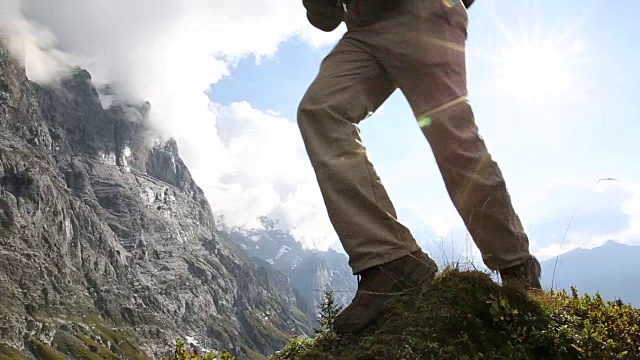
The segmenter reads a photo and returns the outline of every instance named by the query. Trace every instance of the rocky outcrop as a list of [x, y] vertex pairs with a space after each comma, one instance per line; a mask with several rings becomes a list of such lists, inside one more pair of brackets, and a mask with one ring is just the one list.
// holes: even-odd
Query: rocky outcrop
[[89, 348], [87, 337], [113, 347], [115, 342], [94, 329], [115, 329], [129, 341], [136, 341], [148, 356], [155, 356], [170, 348], [176, 336], [191, 336], [207, 349], [227, 349], [242, 359], [270, 353], [282, 346], [289, 336], [310, 332], [310, 322], [298, 308], [299, 302], [286, 276], [263, 263], [259, 264], [231, 242], [219, 236], [209, 204], [182, 161], [174, 140], [160, 141], [148, 122], [150, 104], [114, 103], [105, 111], [87, 70], [78, 69], [54, 87], [42, 87], [28, 80], [22, 67], [18, 64], [0, 44], [0, 340], [28, 355], [34, 342], [74, 358], [69, 335]]

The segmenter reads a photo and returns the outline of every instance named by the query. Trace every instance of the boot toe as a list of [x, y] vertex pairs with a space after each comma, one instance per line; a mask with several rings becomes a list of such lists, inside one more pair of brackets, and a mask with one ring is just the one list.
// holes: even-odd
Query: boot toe
[[357, 334], [374, 324], [381, 316], [388, 301], [419, 288], [433, 279], [437, 270], [437, 265], [427, 255], [420, 251], [411, 254], [387, 264], [378, 267], [386, 270], [369, 272], [363, 276], [362, 284], [353, 300], [334, 320], [334, 331], [338, 334]]

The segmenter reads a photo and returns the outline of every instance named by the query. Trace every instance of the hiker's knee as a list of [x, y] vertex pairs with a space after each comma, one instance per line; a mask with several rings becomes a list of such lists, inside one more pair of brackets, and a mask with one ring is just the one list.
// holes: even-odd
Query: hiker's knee
[[[334, 138], [336, 133], [340, 131], [340, 123], [335, 121], [335, 115], [337, 110], [333, 107], [328, 99], [312, 85], [303, 97], [298, 106], [297, 113], [297, 122], [301, 135], [312, 161], [315, 161], [326, 156], [326, 152], [322, 151], [329, 143], [329, 138]], [[336, 143], [335, 139], [331, 142]]]
[[454, 166], [475, 166], [477, 161], [485, 161], [488, 154], [488, 150], [476, 124], [471, 106], [466, 101], [434, 114], [427, 119], [420, 119], [421, 127], [431, 146], [438, 161]]
[[313, 119], [317, 117], [317, 114], [320, 109], [317, 104], [317, 100], [313, 98], [313, 94], [310, 97], [309, 90], [303, 97], [298, 106], [297, 113], [297, 121], [298, 125], [301, 129], [305, 129], [311, 124]]
[[328, 130], [336, 127], [343, 128], [351, 128], [352, 124], [357, 124], [370, 114], [372, 107], [365, 95], [359, 93], [354, 89], [346, 89], [336, 90], [335, 84], [316, 80], [309, 88], [300, 102], [297, 111], [297, 119], [298, 123], [301, 128], [325, 128]]
[[317, 119], [322, 117], [322, 112], [327, 110], [322, 107], [324, 101], [321, 95], [312, 84], [302, 98], [298, 106], [297, 113], [297, 122], [299, 127], [304, 130], [312, 126], [317, 120]]
[[467, 146], [482, 140], [479, 134], [478, 128], [475, 122], [474, 115], [470, 105], [465, 101], [423, 117], [418, 119], [421, 129], [433, 147], [437, 149], [441, 147], [450, 148], [455, 145], [463, 145]]

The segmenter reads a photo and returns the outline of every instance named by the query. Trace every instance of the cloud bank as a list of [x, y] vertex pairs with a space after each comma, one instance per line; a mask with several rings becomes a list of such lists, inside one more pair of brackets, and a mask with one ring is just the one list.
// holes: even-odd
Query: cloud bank
[[243, 57], [255, 56], [257, 62], [274, 54], [280, 44], [292, 37], [300, 37], [314, 47], [336, 41], [341, 32], [326, 34], [309, 27], [301, 3], [284, 0], [250, 0], [242, 3], [216, 0], [139, 0], [134, 2], [123, 0], [104, 2], [68, 0], [3, 0], [0, 6], [0, 31], [9, 36], [11, 49], [25, 61], [29, 78], [37, 82], [51, 83], [72, 66], [82, 66], [90, 71], [96, 84], [109, 84], [118, 97], [131, 101], [148, 100], [152, 105], [151, 119], [157, 127], [178, 140], [182, 156], [206, 194], [215, 213], [224, 216], [229, 225], [258, 226], [257, 217], [265, 215], [275, 217], [282, 226], [293, 231], [305, 245], [326, 249], [335, 241], [295, 124], [273, 113], [253, 108], [250, 104], [241, 102], [223, 106], [211, 102], [206, 92], [211, 85], [232, 74], [233, 68]]

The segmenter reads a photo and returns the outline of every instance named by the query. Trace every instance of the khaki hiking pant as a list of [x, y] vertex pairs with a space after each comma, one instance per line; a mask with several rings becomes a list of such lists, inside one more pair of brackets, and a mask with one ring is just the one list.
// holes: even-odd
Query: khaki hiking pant
[[361, 142], [357, 124], [373, 112], [398, 88], [403, 92], [432, 150], [451, 199], [481, 253], [486, 267], [495, 271], [525, 262], [529, 256], [529, 243], [519, 218], [515, 212], [500, 169], [489, 153], [475, 123], [471, 107], [467, 100], [465, 45], [467, 34], [467, 12], [460, 0], [415, 0], [393, 13], [387, 13], [381, 21], [365, 27], [348, 26], [348, 31], [323, 61], [318, 74], [303, 97], [298, 110], [298, 124], [331, 221], [347, 254], [354, 274], [370, 267], [391, 261], [421, 249], [410, 232], [398, 219], [395, 209]]

